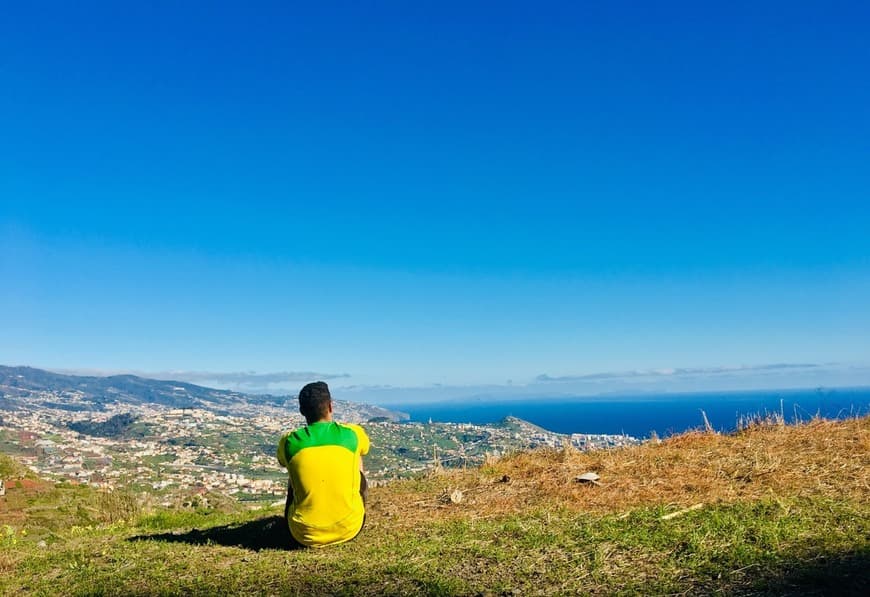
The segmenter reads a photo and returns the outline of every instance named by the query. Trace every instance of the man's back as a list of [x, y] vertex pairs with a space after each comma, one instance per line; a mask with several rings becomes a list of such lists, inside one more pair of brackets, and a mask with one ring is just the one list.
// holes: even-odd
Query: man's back
[[362, 527], [365, 511], [360, 489], [362, 480], [360, 467], [361, 457], [369, 451], [369, 440], [364, 430], [357, 425], [341, 424], [330, 421], [317, 421], [281, 437], [278, 447], [278, 461], [288, 469], [292, 500], [289, 504], [288, 521], [291, 532], [295, 539], [304, 545], [317, 546], [344, 542], [356, 536]]

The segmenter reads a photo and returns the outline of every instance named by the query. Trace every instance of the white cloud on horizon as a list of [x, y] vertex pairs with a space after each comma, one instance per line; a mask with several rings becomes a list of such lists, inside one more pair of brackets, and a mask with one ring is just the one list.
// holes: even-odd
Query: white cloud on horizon
[[693, 392], [716, 392], [794, 389], [820, 387], [845, 387], [870, 386], [870, 364], [816, 363], [774, 363], [731, 367], [679, 368], [666, 368], [559, 376], [541, 374], [528, 383], [493, 384], [428, 386], [407, 387], [352, 385], [341, 389], [344, 398], [361, 402], [371, 402], [381, 404], [464, 400], [468, 401], [529, 399], [574, 396], [606, 396], [658, 394]]
[[554, 382], [561, 382], [607, 380], [624, 380], [650, 377], [648, 378], [675, 376], [711, 376], [737, 374], [746, 374], [775, 371], [817, 369], [826, 365], [811, 363], [775, 363], [771, 364], [729, 367], [681, 368], [667, 368], [647, 370], [635, 370], [574, 375], [556, 376], [551, 376], [545, 373], [537, 376], [534, 381], [543, 383]]
[[395, 385], [353, 383], [351, 374], [305, 371], [245, 372], [174, 371], [152, 372], [128, 370], [50, 369], [59, 373], [101, 376], [132, 374], [148, 378], [187, 382], [203, 386], [255, 394], [293, 395], [304, 383], [317, 380], [329, 381], [335, 396], [340, 399], [381, 404], [450, 400], [522, 399], [567, 396], [592, 396], [765, 389], [780, 389], [821, 386], [833, 387], [870, 386], [870, 363], [772, 363], [755, 365], [704, 367], [679, 367], [555, 376], [543, 373], [525, 383], [514, 379], [509, 383]]
[[186, 382], [209, 387], [255, 393], [286, 392], [297, 388], [301, 383], [320, 380], [329, 381], [352, 378], [349, 373], [330, 373], [307, 371], [287, 371], [258, 373], [254, 371], [241, 372], [179, 371], [102, 370], [98, 369], [61, 369], [53, 368], [48, 370], [63, 374], [103, 377], [118, 375], [134, 375], [145, 378], [170, 381]]

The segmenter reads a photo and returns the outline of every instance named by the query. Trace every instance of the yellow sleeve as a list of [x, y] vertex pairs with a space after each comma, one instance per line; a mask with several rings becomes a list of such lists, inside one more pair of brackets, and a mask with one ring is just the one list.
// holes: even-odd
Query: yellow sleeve
[[278, 443], [277, 452], [277, 458], [280, 464], [286, 468], [288, 464], [286, 460], [286, 448], [287, 434], [283, 434], [280, 438]]
[[349, 427], [356, 433], [359, 443], [359, 449], [360, 455], [365, 455], [369, 452], [370, 446], [370, 440], [368, 436], [362, 427], [358, 425], [354, 424], [345, 424]]

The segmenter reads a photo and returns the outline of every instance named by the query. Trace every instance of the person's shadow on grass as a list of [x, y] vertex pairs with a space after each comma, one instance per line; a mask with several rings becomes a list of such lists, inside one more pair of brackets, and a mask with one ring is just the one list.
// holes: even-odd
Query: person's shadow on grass
[[132, 541], [141, 541], [145, 540], [184, 543], [195, 545], [206, 545], [210, 544], [239, 547], [255, 551], [267, 549], [284, 550], [301, 549], [300, 545], [295, 541], [290, 533], [284, 518], [280, 516], [272, 516], [240, 524], [231, 524], [201, 530], [194, 529], [186, 533], [180, 533], [170, 532], [157, 534], [133, 536], [127, 540]]

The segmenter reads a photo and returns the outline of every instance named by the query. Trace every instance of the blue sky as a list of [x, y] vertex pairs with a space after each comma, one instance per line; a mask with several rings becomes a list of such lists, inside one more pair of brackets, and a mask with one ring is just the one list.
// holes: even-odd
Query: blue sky
[[41, 3], [6, 6], [0, 33], [0, 362], [58, 369], [173, 375], [212, 384], [283, 392], [317, 376], [377, 398], [381, 386], [498, 392], [610, 391], [638, 381], [660, 389], [731, 387], [722, 372], [736, 372], [741, 386], [870, 384], [870, 79], [869, 10], [865, 3], [406, 3]]

